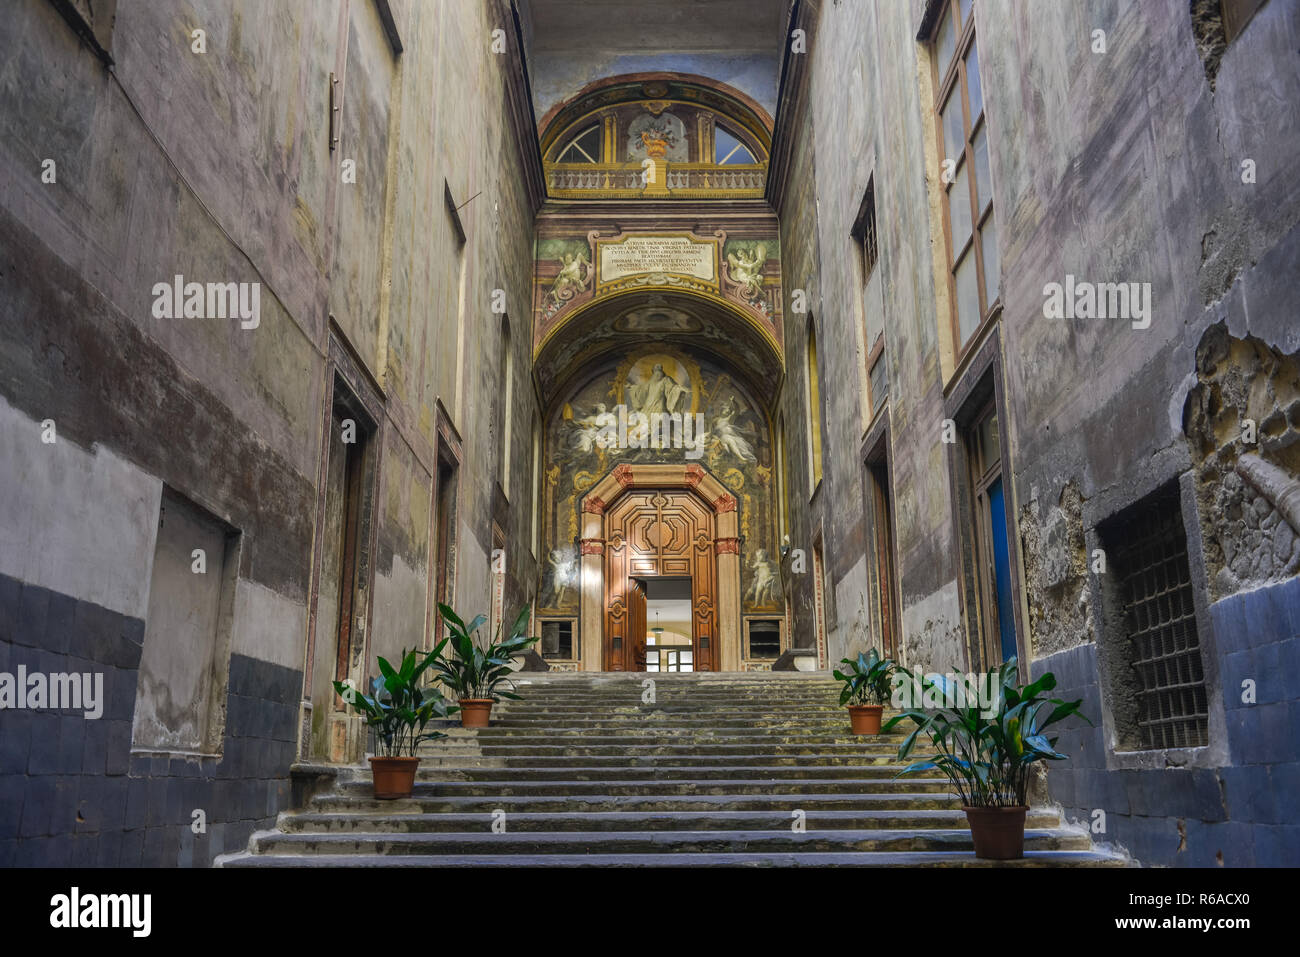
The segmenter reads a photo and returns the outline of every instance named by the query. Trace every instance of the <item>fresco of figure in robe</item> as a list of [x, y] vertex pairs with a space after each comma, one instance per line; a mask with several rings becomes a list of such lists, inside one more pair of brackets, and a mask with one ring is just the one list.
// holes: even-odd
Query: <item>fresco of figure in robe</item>
[[679, 406], [688, 389], [669, 374], [665, 372], [662, 364], [656, 362], [649, 377], [641, 382], [630, 382], [628, 390], [633, 408], [646, 415], [660, 414], [687, 411]]

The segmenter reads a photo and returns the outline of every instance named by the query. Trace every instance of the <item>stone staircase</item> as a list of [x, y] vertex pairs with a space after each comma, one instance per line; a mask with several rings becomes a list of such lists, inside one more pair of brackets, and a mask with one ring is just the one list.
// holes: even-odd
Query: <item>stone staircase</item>
[[[374, 801], [368, 768], [343, 769], [333, 789], [313, 797], [304, 809], [280, 813], [276, 830], [254, 833], [247, 852], [218, 859], [217, 866], [837, 866], [973, 866], [991, 863], [976, 860], [964, 815], [943, 777], [919, 775], [895, 779], [898, 733], [874, 737], [849, 734], [847, 712], [838, 705], [838, 684], [825, 673], [754, 674], [521, 674], [516, 683], [523, 700], [495, 705], [492, 727], [480, 731], [450, 730], [449, 737], [426, 747], [411, 800]], [[1035, 808], [1027, 817], [1026, 858], [1011, 866], [1056, 865], [1115, 866], [1128, 861], [1092, 847], [1086, 830], [1065, 826], [1057, 812]], [[654, 679], [654, 700], [643, 703], [646, 678]]]

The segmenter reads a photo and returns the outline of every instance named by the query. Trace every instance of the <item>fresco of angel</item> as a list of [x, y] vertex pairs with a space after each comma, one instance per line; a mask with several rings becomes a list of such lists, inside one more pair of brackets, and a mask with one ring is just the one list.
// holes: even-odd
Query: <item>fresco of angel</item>
[[762, 271], [766, 258], [766, 246], [760, 243], [747, 255], [743, 249], [727, 254], [727, 261], [729, 269], [729, 279], [738, 285], [744, 298], [751, 300], [761, 299], [763, 292], [763, 280]]
[[729, 397], [719, 413], [714, 419], [709, 436], [709, 440], [721, 447], [723, 451], [743, 461], [756, 462], [756, 455], [750, 442], [734, 422], [740, 410], [736, 408], [734, 397]]
[[562, 265], [553, 283], [549, 295], [557, 303], [571, 299], [579, 293], [585, 291], [592, 272], [591, 264], [587, 259], [584, 252], [580, 251], [576, 255], [572, 253], [565, 253], [562, 258]]
[[607, 411], [605, 403], [597, 403], [595, 411], [585, 417], [575, 420], [572, 440], [574, 447], [587, 454], [595, 449], [612, 447], [616, 442], [610, 442], [609, 438], [612, 434], [616, 441], [617, 433], [617, 418], [613, 412]]

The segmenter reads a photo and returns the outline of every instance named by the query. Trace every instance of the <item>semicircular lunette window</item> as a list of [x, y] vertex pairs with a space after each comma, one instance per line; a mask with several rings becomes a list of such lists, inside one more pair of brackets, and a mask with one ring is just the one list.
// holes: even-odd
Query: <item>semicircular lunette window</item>
[[753, 154], [747, 146], [735, 136], [721, 126], [716, 126], [715, 131], [715, 165], [749, 165], [758, 163]]
[[579, 133], [562, 149], [557, 158], [556, 163], [576, 163], [595, 164], [599, 162], [600, 148], [600, 130], [599, 125], [593, 125]]

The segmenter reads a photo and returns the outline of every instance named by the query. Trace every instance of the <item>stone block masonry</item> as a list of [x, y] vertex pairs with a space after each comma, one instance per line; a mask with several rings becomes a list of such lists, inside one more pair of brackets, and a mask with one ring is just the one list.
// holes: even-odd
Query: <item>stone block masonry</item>
[[1057, 695], [1066, 700], [1083, 699], [1082, 711], [1099, 723], [1096, 729], [1083, 724], [1062, 734], [1058, 747], [1071, 760], [1048, 771], [1050, 798], [1063, 806], [1066, 819], [1091, 827], [1099, 810], [1105, 811], [1105, 833], [1093, 833], [1094, 841], [1115, 844], [1146, 865], [1193, 867], [1271, 867], [1300, 865], [1300, 826], [1294, 818], [1294, 796], [1300, 786], [1300, 695], [1291, 679], [1300, 667], [1300, 577], [1283, 582], [1233, 595], [1210, 606], [1226, 713], [1227, 760], [1219, 767], [1197, 767], [1188, 751], [1151, 752], [1143, 767], [1119, 767], [1107, 747], [1100, 724], [1104, 704], [1097, 677], [1095, 645], [1087, 644], [1041, 658], [1033, 664], [1034, 677], [1051, 670], [1058, 677]]
[[[14, 674], [21, 665], [29, 672], [103, 674], [103, 716], [88, 720], [84, 711], [5, 708], [0, 718], [0, 866], [207, 867], [218, 854], [241, 850], [254, 830], [267, 828], [289, 803], [289, 767], [295, 757], [297, 708], [302, 688], [302, 672], [236, 653], [230, 656], [225, 729], [220, 755], [131, 752], [132, 722], [144, 630], [143, 621], [0, 574], [0, 673]], [[203, 811], [205, 830], [194, 833], [195, 810]]]

